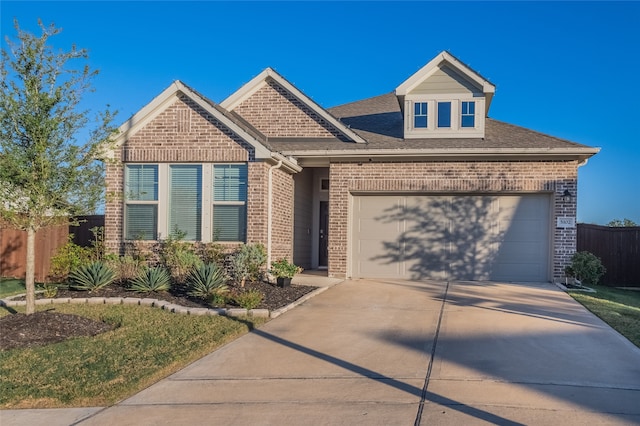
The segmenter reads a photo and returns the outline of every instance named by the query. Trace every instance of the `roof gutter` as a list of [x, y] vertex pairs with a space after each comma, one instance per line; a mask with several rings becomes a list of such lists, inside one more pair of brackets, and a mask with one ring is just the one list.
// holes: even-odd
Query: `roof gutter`
[[309, 161], [318, 160], [341, 161], [377, 161], [386, 160], [390, 161], [407, 160], [435, 160], [440, 159], [445, 160], [510, 159], [533, 160], [553, 159], [576, 160], [584, 161], [599, 152], [600, 148], [583, 147], [585, 148], [510, 148], [488, 149], [399, 149], [396, 150], [382, 149], [342, 150], [315, 150], [293, 151], [283, 151], [282, 155], [292, 156], [305, 163]]

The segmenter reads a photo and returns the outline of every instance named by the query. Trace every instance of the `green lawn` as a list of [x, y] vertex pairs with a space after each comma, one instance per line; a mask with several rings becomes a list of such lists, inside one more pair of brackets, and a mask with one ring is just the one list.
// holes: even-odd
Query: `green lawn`
[[[63, 304], [54, 306], [57, 312], [74, 314], [119, 325], [116, 329], [94, 337], [77, 338], [37, 348], [0, 351], [0, 408], [34, 408], [57, 407], [108, 406], [141, 390], [203, 356], [218, 347], [248, 332], [252, 328], [264, 323], [266, 319], [254, 318], [233, 318], [221, 316], [200, 316], [173, 314], [159, 309], [133, 305], [116, 305]], [[0, 310], [0, 316], [8, 315], [7, 310]]]
[[569, 294], [588, 309], [611, 326], [637, 346], [640, 347], [640, 291], [630, 290], [624, 290], [603, 286], [589, 286], [597, 291], [593, 293], [570, 291]]
[[6, 297], [18, 294], [25, 293], [25, 287], [24, 280], [17, 279], [11, 278], [0, 278], [0, 299]]

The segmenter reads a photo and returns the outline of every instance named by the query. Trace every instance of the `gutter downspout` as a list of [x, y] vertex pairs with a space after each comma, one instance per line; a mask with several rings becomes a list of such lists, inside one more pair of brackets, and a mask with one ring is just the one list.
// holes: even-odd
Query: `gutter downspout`
[[[278, 163], [270, 167], [268, 173], [268, 198], [267, 221], [267, 270], [269, 270], [271, 266], [272, 250], [272, 214], [273, 206], [272, 208], [273, 196], [273, 170], [282, 167], [283, 161], [279, 159]], [[270, 282], [272, 277], [268, 273], [269, 280]]]

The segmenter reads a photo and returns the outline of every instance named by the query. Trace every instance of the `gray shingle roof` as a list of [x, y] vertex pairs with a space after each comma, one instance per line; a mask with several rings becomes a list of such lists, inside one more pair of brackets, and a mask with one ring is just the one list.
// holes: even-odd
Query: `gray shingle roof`
[[435, 149], [547, 149], [551, 148], [570, 149], [590, 148], [583, 145], [489, 118], [487, 118], [485, 125], [485, 138], [439, 138], [403, 139], [403, 118], [397, 98], [394, 93], [386, 94], [328, 109], [331, 114], [338, 118], [367, 141], [367, 145], [344, 142], [334, 139], [295, 140], [279, 139], [270, 139], [269, 143], [277, 150], [301, 153], [308, 150], [348, 150], [387, 149], [391, 150], [414, 149]]

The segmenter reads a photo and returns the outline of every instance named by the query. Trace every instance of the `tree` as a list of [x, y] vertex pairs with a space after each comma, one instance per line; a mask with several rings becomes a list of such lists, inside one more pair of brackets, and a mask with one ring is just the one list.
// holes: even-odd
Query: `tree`
[[625, 218], [621, 220], [619, 219], [615, 219], [609, 222], [606, 226], [613, 227], [631, 227], [638, 226], [635, 222], [627, 218]]
[[[52, 24], [47, 27], [37, 20], [42, 33], [39, 37], [20, 29], [18, 22], [14, 21], [17, 37], [15, 42], [6, 37], [8, 49], [2, 48], [0, 91], [0, 219], [12, 226], [27, 232], [26, 279], [26, 314], [35, 313], [35, 232], [41, 228], [68, 222], [77, 215], [94, 212], [104, 193], [103, 164], [97, 160], [114, 132], [111, 122], [114, 116], [108, 106], [91, 120], [87, 111], [79, 110], [83, 94], [92, 91], [91, 80], [98, 72], [89, 68], [87, 51], [74, 46], [68, 51], [56, 51], [48, 44], [49, 38], [61, 32]], [[78, 61], [84, 62], [83, 66], [75, 69], [69, 65]], [[79, 134], [87, 134], [85, 143], [78, 143]]]

